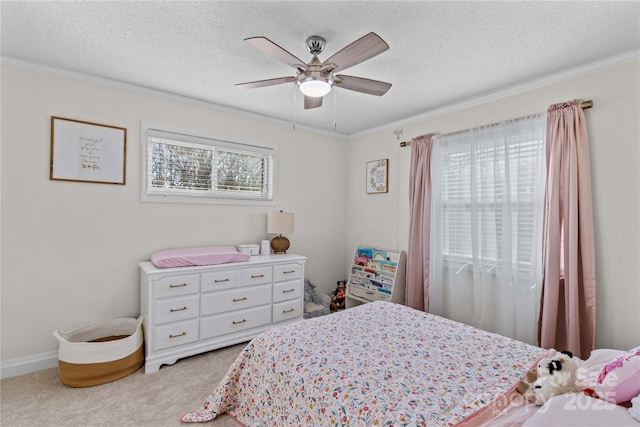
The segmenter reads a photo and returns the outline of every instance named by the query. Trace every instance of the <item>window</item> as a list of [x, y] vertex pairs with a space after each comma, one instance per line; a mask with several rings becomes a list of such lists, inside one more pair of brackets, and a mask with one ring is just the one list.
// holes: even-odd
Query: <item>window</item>
[[252, 204], [275, 205], [275, 169], [277, 153], [276, 148], [268, 146], [227, 141], [192, 132], [172, 129], [157, 125], [143, 124], [142, 128], [143, 152], [142, 200], [154, 202]]
[[445, 135], [437, 139], [439, 145], [436, 169], [440, 171], [434, 191], [438, 191], [437, 199], [440, 207], [438, 228], [441, 232], [441, 248], [444, 261], [463, 263], [479, 258], [490, 264], [497, 265], [499, 260], [512, 260], [519, 269], [530, 270], [533, 263], [540, 259], [536, 252], [540, 247], [541, 234], [540, 223], [544, 182], [544, 127], [537, 118], [476, 129], [459, 134]]
[[541, 115], [508, 121], [462, 132], [434, 137], [430, 166], [432, 178], [430, 240], [430, 312], [532, 344], [536, 342], [538, 312], [542, 275], [542, 233], [545, 181], [545, 134], [546, 116]]

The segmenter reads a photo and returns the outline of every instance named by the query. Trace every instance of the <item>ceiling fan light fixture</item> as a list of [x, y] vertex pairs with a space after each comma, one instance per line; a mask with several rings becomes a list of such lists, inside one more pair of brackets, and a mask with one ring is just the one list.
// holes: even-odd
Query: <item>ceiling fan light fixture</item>
[[245, 38], [245, 41], [264, 53], [297, 70], [296, 76], [274, 78], [236, 84], [237, 87], [254, 88], [269, 86], [285, 83], [295, 82], [304, 97], [304, 106], [305, 110], [321, 107], [324, 96], [331, 92], [334, 83], [343, 89], [378, 96], [384, 95], [392, 84], [375, 80], [345, 75], [334, 75], [334, 72], [339, 72], [372, 58], [389, 49], [388, 44], [375, 33], [371, 32], [341, 49], [323, 62], [317, 57], [325, 48], [326, 40], [319, 36], [311, 36], [306, 40], [307, 47], [312, 56], [311, 60], [306, 63], [278, 45], [265, 37], [261, 36]]
[[324, 79], [312, 78], [299, 82], [299, 87], [300, 91], [306, 96], [313, 97], [322, 97], [330, 92], [331, 88], [331, 83]]

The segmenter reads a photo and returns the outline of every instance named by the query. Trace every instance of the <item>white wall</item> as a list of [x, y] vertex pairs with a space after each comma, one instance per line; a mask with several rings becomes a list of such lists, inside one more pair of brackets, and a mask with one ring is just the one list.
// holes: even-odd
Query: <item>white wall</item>
[[[410, 147], [400, 148], [393, 130], [404, 129], [403, 140], [429, 133], [447, 133], [543, 111], [551, 104], [579, 98], [594, 100], [594, 107], [586, 112], [590, 142], [596, 247], [597, 299], [596, 346], [601, 347], [628, 349], [640, 343], [640, 214], [640, 76], [638, 55], [582, 70], [571, 77], [552, 79], [545, 85], [532, 83], [526, 92], [513, 88], [507, 93], [489, 97], [483, 102], [468, 103], [465, 108], [451, 108], [359, 135], [350, 137], [348, 151], [347, 246], [351, 248], [360, 243], [407, 250], [408, 242], [408, 183]], [[390, 158], [390, 191], [386, 194], [366, 195], [364, 190], [365, 162], [382, 158]]]
[[[137, 316], [139, 312], [139, 263], [158, 250], [175, 247], [256, 243], [266, 238], [266, 213], [271, 210], [281, 209], [295, 213], [295, 227], [289, 252], [307, 256], [306, 276], [329, 293], [345, 275], [346, 173], [346, 137], [328, 133], [312, 132], [289, 124], [255, 118], [187, 100], [100, 82], [3, 65], [1, 79], [2, 100], [1, 161], [1, 257], [1, 358], [3, 365], [57, 351], [57, 344], [52, 335], [54, 329], [68, 329], [96, 321], [123, 316]], [[140, 121], [150, 121], [180, 128], [202, 131], [225, 137], [274, 145], [279, 148], [278, 206], [263, 207], [193, 204], [140, 203]], [[126, 186], [49, 180], [51, 115], [127, 128]]]
[[[250, 243], [265, 239], [266, 213], [272, 208], [240, 206], [140, 203], [140, 121], [148, 121], [214, 133], [223, 136], [268, 143], [279, 146], [279, 199], [277, 208], [296, 212], [295, 230], [290, 251], [308, 256], [307, 276], [326, 291], [332, 290], [337, 280], [345, 278], [351, 253], [357, 244], [406, 249], [408, 237], [408, 177], [410, 148], [400, 148], [393, 129], [404, 128], [403, 140], [430, 132], [450, 132], [545, 110], [550, 104], [576, 98], [594, 99], [594, 108], [587, 111], [591, 143], [598, 291], [596, 345], [625, 349], [640, 343], [640, 124], [639, 60], [635, 59], [509, 96], [498, 94], [466, 108], [456, 106], [348, 138], [301, 129], [293, 131], [290, 125], [254, 118], [173, 97], [157, 96], [152, 93], [3, 65], [1, 77], [1, 255], [1, 365], [33, 361], [43, 354], [49, 363], [58, 348], [51, 331], [120, 316], [136, 316], [139, 311], [138, 261], [147, 260], [154, 251], [170, 247]], [[127, 128], [127, 182], [125, 186], [49, 181], [50, 116], [54, 115]], [[389, 193], [369, 195], [365, 193], [365, 162], [383, 158], [389, 158]]]

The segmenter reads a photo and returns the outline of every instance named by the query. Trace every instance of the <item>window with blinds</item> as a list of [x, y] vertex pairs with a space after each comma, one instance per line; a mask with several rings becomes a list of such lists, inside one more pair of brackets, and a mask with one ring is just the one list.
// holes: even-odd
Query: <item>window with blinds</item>
[[516, 133], [507, 138], [496, 139], [482, 132], [472, 139], [467, 135], [460, 141], [454, 136], [441, 139], [439, 184], [438, 188], [441, 211], [440, 228], [441, 246], [444, 259], [464, 263], [479, 257], [485, 261], [511, 259], [523, 269], [528, 271], [532, 260], [536, 259], [534, 252], [538, 246], [538, 228], [536, 219], [542, 206], [540, 202], [541, 188], [544, 182], [544, 136], [539, 132], [530, 132], [525, 129], [520, 134]]
[[273, 204], [275, 197], [274, 181], [276, 157], [276, 148], [226, 141], [180, 131], [165, 129], [159, 126], [143, 125], [143, 138], [146, 142], [144, 152], [143, 201], [222, 203], [242, 203]]

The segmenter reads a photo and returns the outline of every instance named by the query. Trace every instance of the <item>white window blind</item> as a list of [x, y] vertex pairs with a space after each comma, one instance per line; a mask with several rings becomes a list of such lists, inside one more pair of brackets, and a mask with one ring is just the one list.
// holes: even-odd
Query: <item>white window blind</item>
[[150, 159], [149, 166], [150, 192], [183, 191], [204, 192], [212, 190], [211, 182], [212, 164], [214, 152], [213, 147], [185, 143], [175, 140], [150, 136], [149, 141]]
[[266, 175], [265, 172], [269, 167], [269, 160], [267, 156], [254, 154], [246, 152], [218, 149], [216, 161], [214, 179], [214, 186], [218, 192], [239, 195], [243, 194], [248, 195], [262, 196], [268, 192]]
[[491, 128], [469, 131], [478, 133], [473, 139], [468, 135], [448, 135], [437, 139], [440, 146], [439, 168], [440, 172], [439, 198], [441, 205], [441, 245], [444, 258], [465, 262], [479, 256], [485, 260], [497, 260], [508, 259], [517, 260], [521, 268], [530, 269], [531, 260], [538, 258], [531, 252], [537, 249], [538, 229], [535, 219], [539, 209], [540, 188], [544, 179], [543, 157], [544, 153], [544, 138], [538, 129], [530, 130], [526, 123], [517, 123], [518, 130], [507, 137], [494, 138]]
[[271, 147], [226, 141], [181, 131], [163, 129], [159, 126], [143, 125], [143, 140], [147, 142], [143, 155], [143, 201], [237, 203], [275, 204], [275, 182], [276, 149]]

